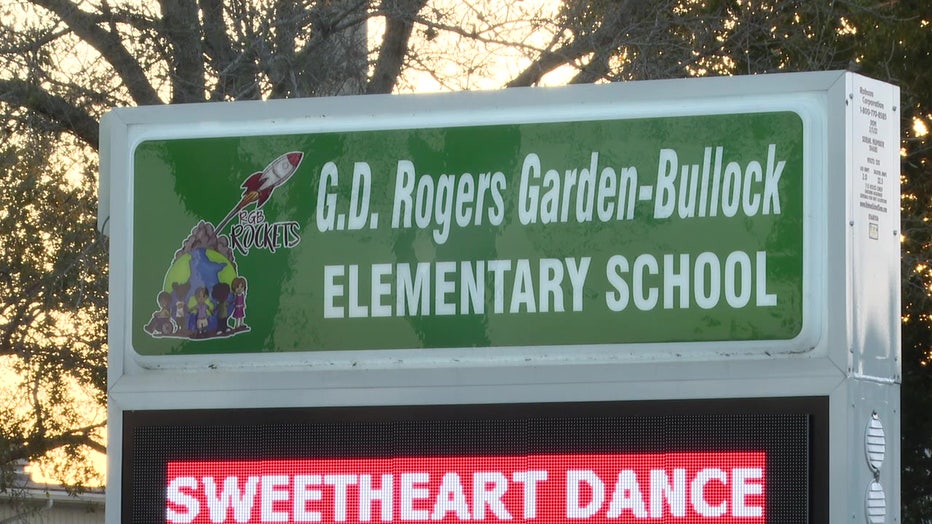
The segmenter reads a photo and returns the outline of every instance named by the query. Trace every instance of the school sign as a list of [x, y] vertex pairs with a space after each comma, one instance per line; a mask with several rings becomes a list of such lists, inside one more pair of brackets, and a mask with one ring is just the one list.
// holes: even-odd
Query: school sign
[[[802, 331], [804, 292], [804, 125], [798, 113], [781, 111], [713, 115], [292, 134], [261, 136], [144, 140], [134, 150], [133, 345], [140, 354], [480, 347], [793, 339]], [[251, 199], [267, 177], [267, 196]], [[271, 181], [280, 165], [284, 177]]]
[[462, 522], [476, 520], [608, 523], [619, 522], [899, 522], [899, 93], [895, 87], [844, 71], [448, 94], [356, 97], [116, 109], [102, 118], [100, 227], [111, 239], [108, 522]]

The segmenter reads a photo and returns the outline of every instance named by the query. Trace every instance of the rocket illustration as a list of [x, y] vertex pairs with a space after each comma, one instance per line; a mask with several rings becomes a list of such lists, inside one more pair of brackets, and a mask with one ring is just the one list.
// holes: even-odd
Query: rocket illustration
[[214, 235], [218, 234], [237, 213], [250, 204], [255, 202], [257, 209], [262, 207], [276, 188], [284, 184], [296, 171], [304, 156], [303, 152], [289, 152], [280, 156], [267, 165], [262, 171], [253, 174], [241, 185], [243, 192], [241, 200], [227, 215], [214, 230]]

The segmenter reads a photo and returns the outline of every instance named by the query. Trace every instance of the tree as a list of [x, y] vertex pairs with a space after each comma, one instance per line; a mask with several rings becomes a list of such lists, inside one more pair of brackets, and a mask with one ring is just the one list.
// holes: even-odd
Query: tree
[[0, 131], [6, 137], [0, 150], [0, 232], [0, 362], [15, 371], [18, 382], [3, 393], [0, 421], [0, 465], [19, 459], [37, 460], [56, 448], [71, 452], [64, 464], [81, 464], [88, 450], [102, 450], [101, 419], [81, 419], [74, 405], [83, 390], [101, 407], [105, 400], [106, 244], [94, 233], [94, 194], [99, 117], [108, 107], [410, 91], [424, 88], [453, 90], [538, 85], [552, 80], [573, 83], [788, 71], [855, 68], [903, 87], [904, 171], [904, 454], [907, 515], [920, 516], [932, 474], [932, 427], [922, 426], [932, 384], [928, 362], [932, 342], [930, 241], [929, 135], [921, 132], [930, 119], [930, 20], [916, 14], [930, 12], [928, 0], [810, 2], [806, 0], [569, 0], [545, 2], [406, 0], [164, 0], [142, 3], [107, 0], [16, 0], [0, 6]]

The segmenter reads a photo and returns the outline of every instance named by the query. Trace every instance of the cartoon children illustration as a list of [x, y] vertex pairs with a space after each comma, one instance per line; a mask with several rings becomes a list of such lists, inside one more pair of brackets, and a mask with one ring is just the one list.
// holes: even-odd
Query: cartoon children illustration
[[233, 299], [233, 309], [232, 316], [234, 320], [233, 331], [237, 331], [248, 328], [244, 324], [246, 305], [246, 294], [247, 282], [244, 277], [235, 277], [232, 282], [232, 289], [234, 294]]
[[185, 313], [187, 309], [186, 304], [187, 295], [190, 289], [190, 284], [186, 283], [180, 284], [175, 281], [172, 285], [172, 292], [171, 297], [173, 301], [173, 317], [177, 330], [183, 334], [187, 332], [185, 320]]
[[228, 321], [230, 314], [230, 285], [226, 283], [220, 282], [213, 287], [211, 295], [216, 301], [217, 332], [218, 336], [231, 330]]
[[205, 336], [208, 330], [209, 319], [213, 309], [213, 305], [208, 296], [208, 292], [206, 287], [200, 287], [195, 292], [195, 304], [190, 308], [190, 312], [196, 317], [196, 336]]
[[172, 297], [168, 292], [163, 291], [158, 294], [157, 301], [161, 309], [153, 313], [152, 318], [149, 323], [145, 328], [149, 333], [159, 335], [168, 335], [174, 332], [175, 329], [172, 323], [170, 308]]

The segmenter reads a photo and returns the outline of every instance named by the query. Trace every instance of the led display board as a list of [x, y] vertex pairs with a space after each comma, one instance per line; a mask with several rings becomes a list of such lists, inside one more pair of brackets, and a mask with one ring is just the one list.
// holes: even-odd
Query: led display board
[[826, 522], [827, 398], [783, 398], [765, 400], [620, 402], [445, 406], [130, 412], [125, 414], [123, 521], [184, 523], [259, 522], [565, 522], [595, 523], [648, 521], [666, 523], [703, 521], [753, 523]]

